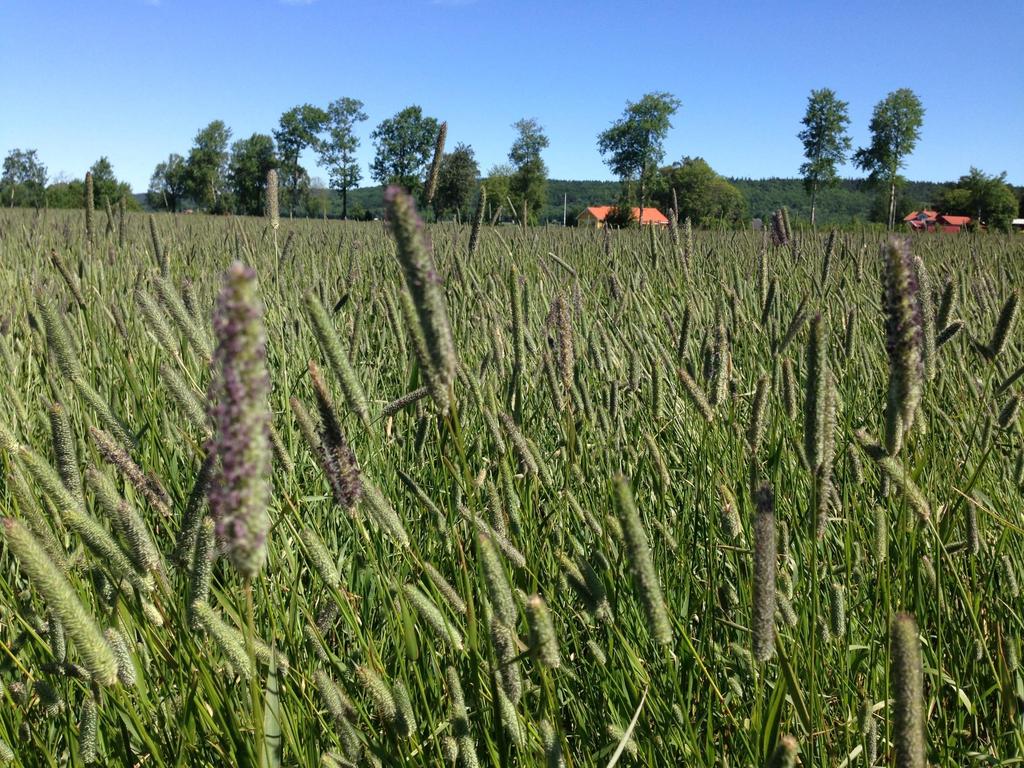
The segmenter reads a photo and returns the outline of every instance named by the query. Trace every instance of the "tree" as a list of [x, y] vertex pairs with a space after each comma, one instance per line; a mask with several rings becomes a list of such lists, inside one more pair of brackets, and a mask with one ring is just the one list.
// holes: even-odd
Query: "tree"
[[547, 168], [541, 157], [541, 152], [549, 146], [549, 141], [537, 120], [531, 118], [518, 120], [513, 126], [518, 132], [518, 136], [511, 148], [508, 156], [514, 167], [514, 173], [510, 181], [510, 193], [521, 221], [525, 225], [532, 213], [540, 210], [545, 201], [547, 174]]
[[852, 144], [845, 127], [850, 123], [847, 111], [848, 103], [838, 99], [832, 89], [825, 88], [811, 91], [802, 124], [806, 127], [797, 134], [803, 144], [806, 161], [799, 167], [811, 204], [811, 226], [815, 226], [816, 202], [819, 188], [836, 186], [838, 180], [836, 166], [844, 163]]
[[686, 157], [679, 163], [660, 169], [653, 197], [661, 208], [670, 208], [674, 189], [678, 200], [680, 221], [688, 217], [695, 226], [707, 226], [716, 222], [726, 222], [733, 225], [741, 223], [747, 219], [747, 205], [745, 197], [738, 189], [714, 171], [706, 161], [699, 157]]
[[309, 182], [307, 198], [305, 208], [305, 212], [308, 217], [314, 217], [321, 216], [325, 221], [331, 208], [330, 191], [321, 178], [314, 176]]
[[0, 178], [0, 199], [7, 201], [10, 207], [19, 206], [39, 206], [44, 202], [47, 172], [46, 167], [38, 159], [36, 150], [32, 149], [22, 150], [13, 148], [4, 159], [2, 174]]
[[435, 118], [423, 116], [421, 107], [415, 105], [406, 108], [380, 123], [371, 134], [376, 153], [370, 168], [372, 178], [379, 183], [387, 185], [396, 184], [401, 186], [412, 194], [422, 186], [422, 176], [427, 164], [431, 159], [440, 124]]
[[215, 120], [197, 133], [186, 162], [187, 174], [186, 193], [199, 207], [214, 211], [222, 211], [224, 207], [221, 199], [226, 189], [228, 159], [229, 161], [228, 146], [232, 131], [220, 120]]
[[445, 213], [454, 212], [461, 218], [466, 218], [470, 202], [477, 184], [479, 169], [472, 148], [460, 142], [452, 152], [443, 155], [438, 176], [438, 183], [433, 202], [435, 218], [440, 219]]
[[937, 207], [941, 213], [957, 215], [974, 215], [974, 202], [971, 190], [958, 186], [950, 186], [942, 191], [937, 202]]
[[891, 92], [875, 106], [870, 124], [872, 140], [868, 147], [858, 149], [854, 156], [855, 165], [869, 173], [869, 181], [887, 188], [889, 195], [888, 228], [893, 229], [895, 222], [896, 200], [896, 189], [900, 181], [899, 170], [904, 166], [906, 157], [913, 151], [919, 136], [925, 110], [917, 96], [909, 89], [904, 88]]
[[356, 159], [356, 152], [360, 142], [354, 131], [356, 123], [367, 120], [367, 116], [363, 111], [363, 103], [356, 99], [344, 97], [333, 102], [328, 106], [326, 128], [328, 137], [322, 141], [320, 147], [321, 164], [328, 170], [330, 188], [340, 191], [342, 202], [342, 219], [348, 219], [348, 190], [357, 186], [361, 179], [361, 171]]
[[46, 194], [47, 207], [58, 209], [76, 209], [84, 207], [84, 181], [80, 179], [68, 180], [63, 178], [47, 186]]
[[1013, 191], [1006, 182], [1006, 172], [990, 176], [972, 166], [968, 174], [960, 177], [956, 185], [943, 191], [939, 204], [943, 213], [969, 215], [978, 223], [983, 223], [995, 228], [1008, 230], [1018, 210], [1018, 202]]
[[278, 166], [273, 139], [269, 135], [255, 133], [248, 138], [236, 141], [232, 146], [228, 175], [236, 209], [241, 214], [255, 216], [263, 216], [265, 206], [267, 173]]
[[507, 208], [511, 191], [511, 180], [514, 170], [512, 166], [506, 163], [501, 163], [491, 167], [484, 182], [487, 192], [488, 217], [492, 225], [497, 223], [503, 210]]
[[657, 172], [658, 165], [664, 157], [663, 141], [672, 125], [671, 118], [682, 104], [677, 98], [667, 92], [653, 92], [644, 95], [638, 102], [628, 102], [622, 117], [598, 136], [598, 147], [601, 154], [607, 156], [605, 162], [627, 187], [634, 181], [639, 183], [638, 205], [644, 207], [650, 183]]
[[112, 165], [106, 156], [102, 156], [89, 168], [93, 181], [94, 197], [97, 203], [101, 204], [104, 199], [114, 203], [117, 192], [118, 182], [114, 174]]
[[184, 158], [176, 153], [171, 153], [166, 161], [158, 163], [151, 177], [147, 197], [149, 205], [154, 208], [177, 212], [180, 204], [186, 193], [188, 178], [187, 168]]
[[322, 109], [309, 104], [304, 104], [293, 108], [283, 113], [279, 121], [279, 127], [273, 131], [273, 137], [276, 142], [279, 158], [279, 171], [282, 184], [286, 192], [285, 197], [288, 204], [289, 216], [292, 215], [308, 185], [308, 174], [299, 162], [302, 151], [308, 148], [320, 149], [320, 141], [318, 136], [328, 121], [328, 114]]
[[132, 192], [129, 184], [119, 181], [115, 176], [112, 165], [106, 156], [103, 156], [90, 167], [89, 171], [92, 175], [93, 180], [94, 198], [97, 204], [102, 204], [104, 200], [108, 201], [112, 204], [122, 197], [131, 198]]

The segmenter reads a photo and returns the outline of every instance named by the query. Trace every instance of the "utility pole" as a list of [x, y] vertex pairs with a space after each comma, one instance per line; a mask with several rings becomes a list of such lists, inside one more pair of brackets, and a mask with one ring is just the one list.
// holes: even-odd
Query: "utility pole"
[[564, 193], [563, 208], [563, 227], [567, 226], [567, 193]]

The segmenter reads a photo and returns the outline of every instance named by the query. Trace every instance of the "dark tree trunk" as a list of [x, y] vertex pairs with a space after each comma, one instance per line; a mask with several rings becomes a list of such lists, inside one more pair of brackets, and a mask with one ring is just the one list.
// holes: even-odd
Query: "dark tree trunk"
[[895, 181], [892, 181], [890, 187], [889, 215], [888, 218], [888, 228], [890, 231], [894, 229], [895, 221], [895, 204], [896, 186]]

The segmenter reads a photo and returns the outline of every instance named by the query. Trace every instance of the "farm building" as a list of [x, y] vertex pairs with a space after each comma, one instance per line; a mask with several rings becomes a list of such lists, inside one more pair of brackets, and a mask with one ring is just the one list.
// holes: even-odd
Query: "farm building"
[[912, 212], [903, 219], [914, 231], [935, 231], [956, 233], [961, 231], [971, 223], [971, 217], [945, 214], [939, 214], [934, 211], [925, 210]]
[[[586, 209], [579, 215], [577, 221], [580, 226], [603, 227], [608, 216], [615, 210], [615, 206], [593, 206]], [[642, 217], [640, 207], [632, 207], [632, 219], [645, 225], [668, 226], [668, 218], [656, 208], [644, 207]]]

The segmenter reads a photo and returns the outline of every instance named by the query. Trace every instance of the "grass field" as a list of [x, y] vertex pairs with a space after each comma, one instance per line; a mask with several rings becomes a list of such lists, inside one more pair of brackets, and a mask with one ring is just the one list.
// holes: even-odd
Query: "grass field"
[[[87, 241], [82, 215], [0, 211], [2, 513], [6, 532], [0, 545], [0, 756], [21, 765], [559, 765], [816, 766], [923, 765], [916, 723], [924, 721], [924, 760], [933, 765], [1018, 765], [1024, 752], [1024, 672], [1021, 668], [1024, 452], [1017, 415], [1024, 350], [1016, 326], [1016, 293], [1024, 268], [1024, 239], [990, 234], [919, 238], [909, 245], [917, 264], [878, 234], [797, 233], [786, 246], [755, 233], [617, 232], [484, 226], [476, 253], [468, 257], [469, 227], [428, 228], [459, 369], [452, 387], [443, 386], [444, 340], [423, 324], [421, 285], [408, 301], [395, 239], [384, 223], [284, 221], [276, 234], [265, 220], [129, 215]], [[236, 259], [254, 268], [263, 305], [275, 440], [267, 562], [251, 581], [232, 568], [203, 517], [211, 360], [220, 354], [211, 319], [226, 269]]]

